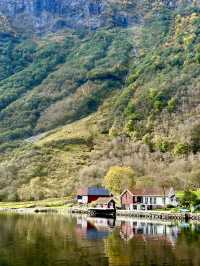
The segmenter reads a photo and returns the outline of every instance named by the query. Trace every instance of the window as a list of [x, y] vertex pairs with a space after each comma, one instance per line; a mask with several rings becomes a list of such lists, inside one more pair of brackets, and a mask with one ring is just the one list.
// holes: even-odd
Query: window
[[151, 196], [150, 198], [150, 203], [151, 205], [153, 200]]
[[148, 204], [148, 197], [145, 197], [145, 204]]
[[154, 198], [154, 204], [158, 203], [157, 202], [157, 198], [155, 196]]
[[140, 196], [137, 197], [137, 202], [140, 203], [144, 202], [143, 201], [143, 198]]
[[164, 205], [166, 202], [166, 198], [164, 197], [162, 199]]

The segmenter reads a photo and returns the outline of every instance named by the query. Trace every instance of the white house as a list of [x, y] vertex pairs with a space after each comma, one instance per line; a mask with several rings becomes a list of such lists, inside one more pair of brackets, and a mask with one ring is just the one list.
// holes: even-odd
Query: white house
[[172, 188], [166, 189], [168, 188], [142, 188], [144, 189], [140, 189], [130, 190], [128, 189], [124, 190], [120, 197], [121, 199], [121, 205], [123, 209], [136, 210], [150, 210], [158, 208], [162, 208], [168, 205], [170, 205], [176, 207], [178, 204], [174, 189]]

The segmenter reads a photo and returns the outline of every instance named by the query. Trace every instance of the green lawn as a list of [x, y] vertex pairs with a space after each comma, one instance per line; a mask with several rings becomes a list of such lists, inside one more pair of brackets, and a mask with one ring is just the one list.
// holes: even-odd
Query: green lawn
[[[177, 190], [176, 195], [178, 198], [182, 198], [184, 194], [184, 191], [178, 191]], [[194, 192], [198, 197], [199, 199], [200, 197], [200, 189], [199, 189], [195, 191], [191, 191]]]
[[73, 202], [72, 198], [66, 197], [62, 198], [55, 198], [42, 200], [36, 201], [18, 202], [0, 202], [0, 208], [17, 209], [22, 208], [26, 208], [43, 207], [54, 207], [69, 206]]

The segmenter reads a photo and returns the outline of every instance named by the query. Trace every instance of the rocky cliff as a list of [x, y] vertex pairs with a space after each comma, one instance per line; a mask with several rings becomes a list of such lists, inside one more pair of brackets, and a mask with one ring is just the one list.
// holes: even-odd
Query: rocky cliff
[[14, 28], [31, 32], [42, 33], [48, 31], [55, 31], [66, 28], [85, 28], [95, 29], [101, 26], [112, 24], [125, 27], [132, 22], [132, 18], [122, 9], [118, 10], [114, 10], [110, 7], [112, 6], [112, 1], [102, 0], [73, 0], [75, 1], [67, 0], [2, 0], [0, 3], [0, 12], [9, 18]]
[[75, 29], [80, 28], [88, 28], [93, 30], [103, 26], [119, 26], [126, 27], [134, 23], [143, 18], [145, 8], [150, 7], [155, 8], [161, 5], [167, 6], [171, 8], [175, 8], [193, 2], [197, 5], [199, 5], [199, 0], [195, 1], [191, 0], [140, 0], [142, 1], [134, 0], [70, 0], [0, 0], [0, 13], [7, 17], [14, 28], [18, 31], [32, 33], [42, 33], [50, 31], [54, 32], [60, 30], [67, 28], [71, 28]]

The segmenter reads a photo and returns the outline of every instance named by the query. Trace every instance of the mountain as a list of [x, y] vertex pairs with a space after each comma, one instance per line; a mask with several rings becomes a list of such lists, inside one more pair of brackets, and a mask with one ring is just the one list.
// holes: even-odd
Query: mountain
[[1, 0], [0, 5], [0, 157], [0, 200], [34, 199], [71, 194], [79, 184], [101, 184], [103, 177], [111, 165], [131, 166], [135, 172], [138, 185], [152, 185], [164, 182], [178, 188], [199, 187], [200, 177], [200, 107], [199, 103], [200, 95], [200, 1], [158, 0], [98, 0], [94, 1], [76, 0], [72, 1], [64, 0]]
[[137, 20], [137, 13], [134, 17], [129, 15], [128, 8], [129, 3], [121, 4], [112, 8], [115, 1], [103, 0], [64, 0], [9, 0], [2, 0], [0, 4], [0, 11], [11, 20], [11, 23], [13, 27], [21, 32], [42, 34], [50, 31], [55, 32], [59, 30], [68, 28], [73, 29], [78, 29], [78, 30], [86, 28], [93, 30], [108, 25], [125, 27], [130, 24], [135, 20]]
[[126, 27], [142, 21], [148, 9], [156, 8], [160, 6], [165, 6], [169, 8], [174, 9], [181, 6], [190, 4], [194, 2], [196, 6], [200, 1], [184, 0], [163, 0], [159, 1], [155, 0], [152, 1], [146, 0], [137, 1], [123, 0], [47, 0], [2, 0], [0, 4], [0, 12], [10, 20], [12, 27], [22, 33], [35, 33], [40, 34], [51, 31], [54, 32], [67, 28], [74, 29], [86, 29], [95, 30], [101, 27], [109, 26], [112, 27]]

